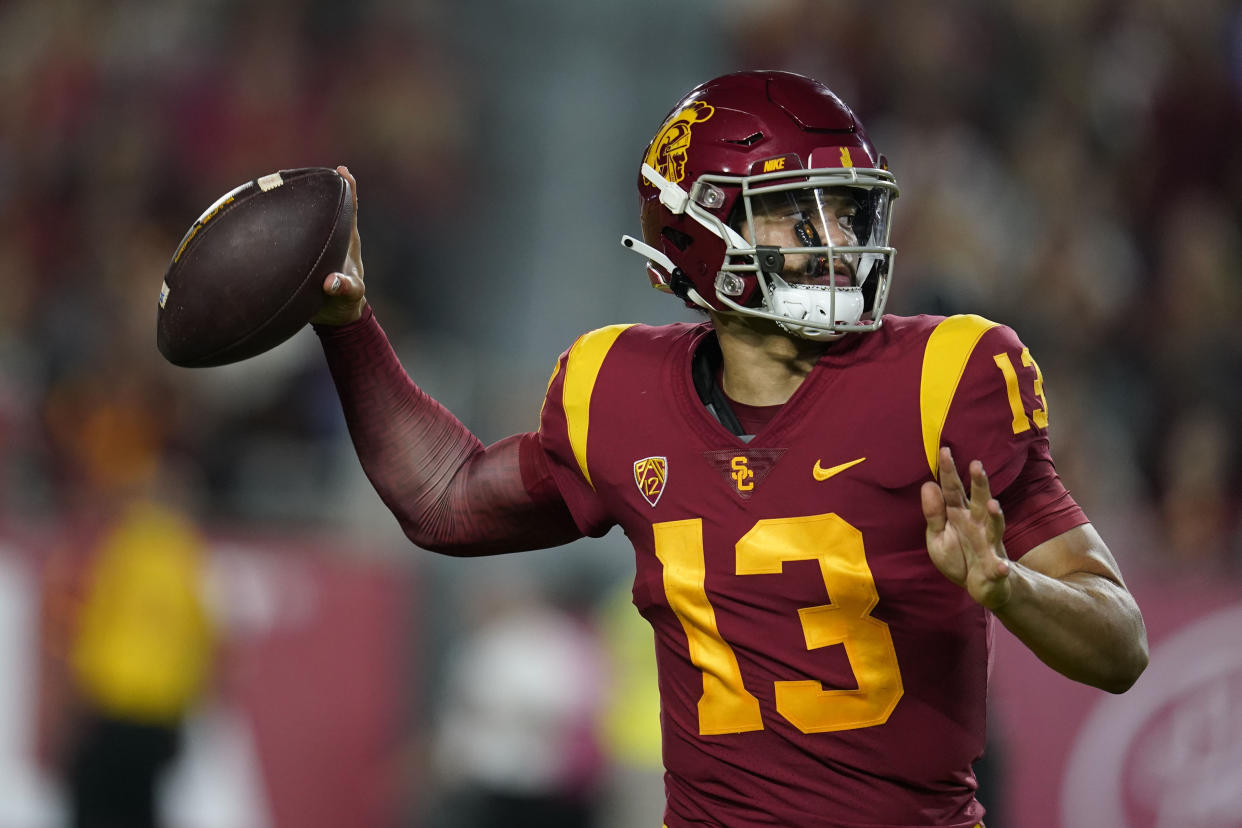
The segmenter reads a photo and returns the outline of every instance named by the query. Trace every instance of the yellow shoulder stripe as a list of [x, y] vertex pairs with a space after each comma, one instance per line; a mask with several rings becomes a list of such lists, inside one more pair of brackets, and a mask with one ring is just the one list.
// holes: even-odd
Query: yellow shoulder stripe
[[541, 405], [536, 428], [541, 427], [537, 424], [542, 424], [542, 416], [547, 403], [548, 395], [552, 385], [559, 374], [561, 366], [561, 362], [559, 357], [553, 368], [545, 389], [545, 396]]
[[566, 363], [562, 398], [570, 444], [583, 476], [589, 484], [593, 486], [587, 464], [587, 439], [589, 430], [590, 404], [598, 374], [610, 349], [622, 332], [633, 325], [620, 324], [601, 328], [583, 335], [571, 347]]
[[985, 333], [998, 324], [977, 315], [960, 315], [947, 318], [934, 329], [926, 344], [920, 383], [920, 408], [923, 442], [932, 477], [938, 477], [938, 456], [942, 433], [953, 397], [975, 346]]

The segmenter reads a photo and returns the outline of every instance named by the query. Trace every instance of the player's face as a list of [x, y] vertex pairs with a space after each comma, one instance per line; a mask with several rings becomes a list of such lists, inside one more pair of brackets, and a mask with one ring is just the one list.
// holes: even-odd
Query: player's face
[[[833, 189], [795, 190], [765, 195], [751, 199], [756, 244], [786, 248], [854, 246], [858, 244], [856, 222], [861, 209], [859, 202], [846, 187]], [[856, 256], [851, 253], [834, 253], [831, 257], [822, 252], [808, 253], [786, 252], [783, 277], [788, 283], [856, 285]], [[743, 236], [749, 236], [749, 229], [744, 221], [740, 230]]]

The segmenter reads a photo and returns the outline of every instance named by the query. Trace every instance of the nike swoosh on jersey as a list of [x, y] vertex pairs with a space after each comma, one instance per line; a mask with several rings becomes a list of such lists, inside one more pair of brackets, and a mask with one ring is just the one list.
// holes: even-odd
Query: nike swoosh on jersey
[[817, 458], [812, 470], [812, 474], [815, 480], [822, 482], [866, 460], [865, 456], [857, 459], [824, 469]]

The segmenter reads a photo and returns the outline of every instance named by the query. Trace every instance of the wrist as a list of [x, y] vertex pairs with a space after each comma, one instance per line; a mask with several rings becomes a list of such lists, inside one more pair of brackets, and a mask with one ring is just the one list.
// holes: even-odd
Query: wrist
[[1023, 603], [1025, 597], [1030, 595], [1033, 586], [1032, 581], [1033, 571], [1012, 561], [1007, 561], [1007, 570], [1003, 576], [996, 581], [989, 601], [982, 603], [1003, 621], [1005, 616], [1018, 610]]
[[318, 331], [324, 329], [339, 329], [364, 322], [373, 315], [368, 302], [363, 298], [354, 306], [346, 309], [335, 308], [330, 311], [322, 310], [311, 320], [312, 327]]
[[324, 335], [330, 335], [336, 332], [343, 332], [363, 325], [373, 318], [374, 314], [370, 304], [364, 299], [359, 302], [356, 313], [348, 314], [332, 315], [327, 318], [317, 318], [312, 321], [311, 325], [317, 334]]

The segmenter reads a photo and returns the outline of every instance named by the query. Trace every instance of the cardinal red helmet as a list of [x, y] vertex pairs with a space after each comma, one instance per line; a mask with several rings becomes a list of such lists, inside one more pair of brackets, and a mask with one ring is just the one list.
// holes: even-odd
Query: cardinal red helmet
[[895, 251], [889, 245], [890, 208], [899, 188], [852, 110], [824, 85], [801, 75], [776, 71], [746, 71], [722, 76], [694, 88], [674, 106], [646, 149], [638, 182], [643, 242], [625, 235], [623, 243], [646, 257], [651, 284], [700, 307], [774, 320], [791, 333], [813, 339], [835, 338], [845, 332], [878, 329], [887, 297]]

